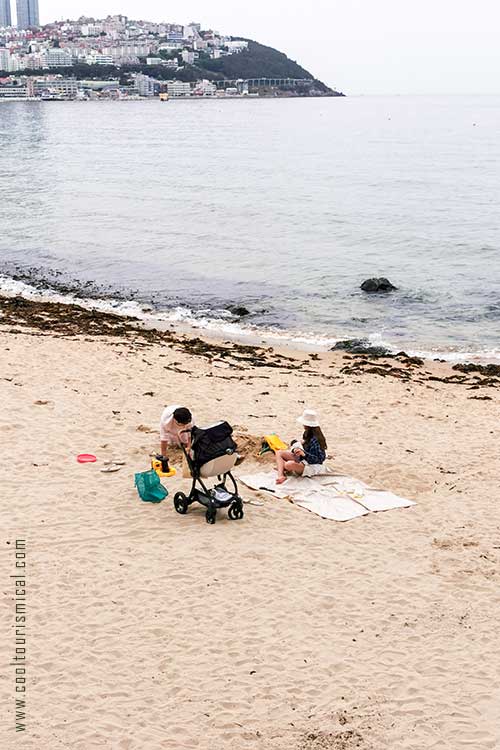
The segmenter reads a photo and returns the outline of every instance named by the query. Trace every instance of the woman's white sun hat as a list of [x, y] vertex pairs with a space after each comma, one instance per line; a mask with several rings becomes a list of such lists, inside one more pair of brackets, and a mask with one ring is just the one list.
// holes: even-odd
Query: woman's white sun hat
[[319, 427], [320, 425], [319, 418], [317, 412], [311, 409], [305, 409], [301, 417], [297, 418], [297, 422], [307, 427]]

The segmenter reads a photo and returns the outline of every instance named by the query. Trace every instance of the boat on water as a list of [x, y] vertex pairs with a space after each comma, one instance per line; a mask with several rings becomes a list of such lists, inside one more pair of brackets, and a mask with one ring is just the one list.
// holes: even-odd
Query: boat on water
[[47, 94], [42, 94], [41, 99], [43, 101], [59, 101], [59, 102], [68, 100], [68, 98], [61, 94], [49, 93], [45, 93]]

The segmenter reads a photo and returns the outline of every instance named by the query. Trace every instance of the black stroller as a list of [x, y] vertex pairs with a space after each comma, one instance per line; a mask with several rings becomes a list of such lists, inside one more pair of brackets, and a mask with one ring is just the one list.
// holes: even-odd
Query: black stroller
[[[221, 422], [205, 429], [195, 427], [191, 428], [192, 442], [192, 456], [182, 447], [192, 478], [192, 486], [188, 497], [182, 492], [177, 492], [174, 497], [174, 506], [176, 511], [181, 514], [186, 514], [190, 505], [196, 501], [206, 507], [206, 522], [212, 524], [216, 523], [217, 509], [228, 507], [228, 519], [237, 520], [244, 518], [244, 513], [242, 500], [238, 493], [237, 483], [231, 472], [237, 460], [236, 445], [232, 437], [233, 430], [227, 422]], [[218, 483], [211, 489], [207, 488], [203, 480], [211, 477], [218, 477]], [[230, 480], [230, 489], [226, 484]], [[202, 489], [197, 488], [198, 483]]]

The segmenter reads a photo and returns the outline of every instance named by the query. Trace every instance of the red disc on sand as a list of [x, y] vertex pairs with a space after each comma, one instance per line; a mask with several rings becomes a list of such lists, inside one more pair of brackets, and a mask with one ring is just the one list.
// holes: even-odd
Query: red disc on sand
[[97, 461], [97, 459], [95, 455], [89, 454], [81, 454], [77, 456], [77, 461], [82, 464], [87, 463], [92, 463]]

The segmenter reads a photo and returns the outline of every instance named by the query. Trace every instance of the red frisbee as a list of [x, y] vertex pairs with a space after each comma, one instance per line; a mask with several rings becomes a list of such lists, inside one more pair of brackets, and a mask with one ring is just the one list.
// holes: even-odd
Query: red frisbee
[[77, 461], [82, 464], [96, 462], [97, 460], [96, 456], [91, 454], [81, 454], [77, 456]]

